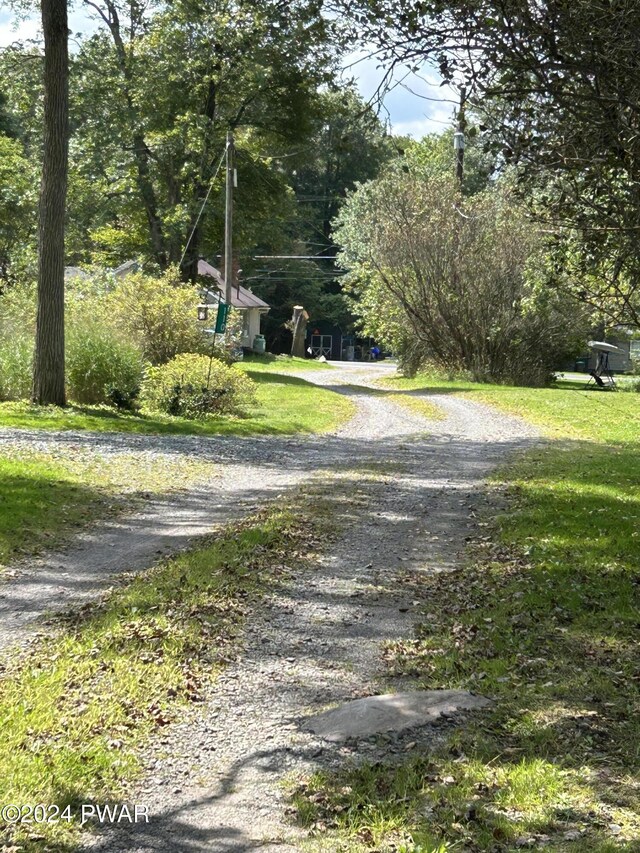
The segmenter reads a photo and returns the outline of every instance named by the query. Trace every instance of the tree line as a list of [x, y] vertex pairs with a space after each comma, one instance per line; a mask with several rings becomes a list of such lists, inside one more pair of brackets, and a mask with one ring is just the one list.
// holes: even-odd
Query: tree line
[[[160, 272], [178, 263], [184, 279], [193, 281], [199, 255], [215, 258], [222, 244], [223, 217], [219, 165], [227, 130], [234, 130], [238, 140], [237, 239], [243, 278], [273, 305], [266, 330], [275, 345], [294, 301], [344, 325], [359, 315], [362, 328], [390, 335], [383, 318], [407, 314], [412, 348], [429, 358], [440, 345], [431, 336], [434, 315], [462, 341], [468, 313], [452, 312], [434, 294], [446, 284], [454, 305], [471, 297], [459, 291], [471, 257], [492, 240], [497, 258], [523, 222], [533, 223], [536, 239], [529, 258], [512, 262], [523, 283], [516, 301], [525, 314], [536, 304], [559, 339], [575, 340], [575, 330], [553, 326], [563, 312], [586, 322], [640, 326], [640, 252], [637, 237], [640, 78], [635, 40], [640, 13], [631, 1], [526, 4], [523, 0], [495, 3], [341, 0], [329, 16], [317, 0], [197, 3], [191, 0], [152, 5], [111, 0], [84, 0], [98, 27], [68, 53], [67, 6], [63, 0], [41, 0], [45, 52], [15, 47], [1, 53], [0, 131], [2, 199], [0, 206], [0, 272], [5, 287], [38, 269], [39, 310], [33, 396], [40, 402], [64, 402], [63, 264], [115, 265], [136, 256]], [[461, 93], [461, 108], [471, 121], [464, 185], [435, 180], [434, 165], [453, 175], [453, 152], [432, 139], [417, 147], [390, 136], [371, 108], [339, 80], [340, 57], [356, 42], [374, 43], [386, 66], [436, 64], [444, 81]], [[439, 278], [418, 276], [413, 249], [402, 256], [401, 247], [412, 233], [425, 253], [434, 237], [453, 242]], [[388, 217], [390, 245], [368, 241], [364, 204], [376, 227]], [[404, 189], [411, 221], [394, 224], [389, 201]], [[373, 270], [357, 248], [366, 245], [397, 258]], [[334, 260], [342, 242], [351, 302], [346, 304]], [[455, 212], [434, 231], [424, 216], [424, 206]], [[419, 283], [420, 307], [408, 303], [407, 258]], [[506, 370], [490, 360], [475, 371], [498, 379]], [[474, 206], [482, 207], [486, 229], [470, 228]], [[509, 321], [503, 316], [491, 347], [498, 352]], [[389, 283], [385, 312], [376, 312], [385, 279]], [[32, 223], [40, 182], [39, 239]], [[508, 299], [510, 287], [497, 279], [484, 293], [497, 289]], [[267, 258], [271, 255], [323, 256], [324, 260]], [[505, 204], [513, 212], [512, 227], [504, 228]], [[528, 348], [551, 351], [541, 336]], [[467, 364], [467, 357], [449, 352], [445, 358]]]

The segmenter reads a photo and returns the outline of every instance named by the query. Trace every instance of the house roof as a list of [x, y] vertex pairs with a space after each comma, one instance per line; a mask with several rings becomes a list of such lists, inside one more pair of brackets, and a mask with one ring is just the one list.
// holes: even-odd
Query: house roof
[[90, 277], [88, 273], [78, 267], [69, 266], [64, 268], [64, 277], [65, 281], [70, 281], [76, 279], [87, 279]]
[[[232, 296], [231, 303], [233, 308], [242, 309], [257, 308], [263, 311], [270, 310], [269, 304], [265, 302], [249, 290], [241, 285], [234, 285], [232, 289]], [[198, 275], [213, 278], [215, 282], [215, 289], [219, 296], [223, 296], [225, 289], [225, 285], [223, 277], [220, 271], [201, 258], [198, 262]]]

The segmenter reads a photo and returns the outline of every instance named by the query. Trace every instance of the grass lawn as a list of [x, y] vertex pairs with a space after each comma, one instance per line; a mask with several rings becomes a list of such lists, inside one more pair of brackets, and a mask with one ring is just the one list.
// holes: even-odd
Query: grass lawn
[[105, 517], [135, 506], [141, 498], [173, 491], [213, 479], [217, 469], [214, 464], [183, 456], [148, 456], [144, 454], [122, 453], [103, 455], [88, 448], [76, 447], [53, 453], [9, 448], [0, 460], [0, 568], [18, 557], [60, 544], [70, 534], [99, 517]]
[[327, 370], [333, 369], [332, 365], [326, 362], [319, 362], [314, 359], [306, 359], [288, 356], [289, 355], [273, 355], [268, 353], [263, 355], [251, 354], [246, 356], [239, 366], [252, 370], [263, 370], [277, 372], [293, 372]]
[[[188, 553], [162, 563], [104, 600], [69, 618], [58, 638], [40, 641], [26, 656], [8, 663], [0, 683], [0, 803], [51, 804], [77, 815], [81, 803], [123, 802], [129, 782], [137, 777], [145, 757], [143, 748], [153, 734], [177, 717], [188, 719], [189, 707], [200, 701], [204, 690], [227, 660], [252, 600], [286, 578], [285, 565], [295, 552], [297, 564], [309, 560], [329, 531], [296, 508], [271, 508]], [[0, 848], [33, 853], [71, 853], [79, 831], [77, 821], [33, 824], [22, 826], [0, 826]]]
[[[640, 395], [585, 393], [571, 389], [520, 389], [436, 383], [438, 392], [461, 391], [526, 416], [556, 436], [570, 436], [528, 453], [496, 475], [496, 485], [510, 494], [510, 511], [483, 529], [484, 536], [471, 550], [467, 564], [450, 574], [410, 581], [415, 599], [426, 601], [414, 639], [386, 643], [385, 657], [389, 675], [407, 675], [417, 688], [467, 688], [495, 699], [495, 706], [447, 733], [443, 745], [427, 751], [415, 750], [408, 759], [313, 776], [292, 795], [301, 822], [319, 832], [318, 849], [403, 851], [407, 853], [504, 853], [534, 847], [557, 853], [624, 853], [640, 850], [640, 658], [638, 640], [640, 621]], [[424, 387], [419, 380], [394, 380], [393, 389]]]
[[303, 379], [287, 375], [287, 371], [303, 369], [314, 370], [309, 366], [318, 364], [300, 359], [292, 359], [283, 363], [279, 357], [276, 361], [249, 360], [240, 366], [258, 384], [257, 403], [243, 418], [220, 417], [197, 421], [160, 414], [137, 415], [119, 412], [107, 406], [36, 407], [23, 402], [13, 403], [0, 403], [0, 427], [33, 429], [109, 431], [146, 434], [232, 435], [241, 436], [328, 432], [355, 414], [355, 407], [352, 401], [332, 391], [318, 387]]
[[[452, 393], [490, 404], [512, 414], [520, 415], [543, 429], [550, 437], [565, 438], [586, 438], [604, 442], [637, 440], [640, 429], [640, 394], [632, 392], [604, 392], [584, 390], [584, 383], [558, 382], [556, 386], [548, 388], [523, 388], [455, 380], [450, 381], [426, 374], [419, 374], [411, 380], [397, 375], [380, 380], [379, 385], [395, 393], [423, 391], [434, 394]], [[407, 399], [414, 399], [414, 395], [407, 395]]]

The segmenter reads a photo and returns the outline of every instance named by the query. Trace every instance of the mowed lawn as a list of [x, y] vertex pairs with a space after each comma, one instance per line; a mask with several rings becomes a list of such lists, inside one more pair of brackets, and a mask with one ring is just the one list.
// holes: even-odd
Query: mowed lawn
[[411, 595], [426, 602], [414, 639], [387, 642], [385, 653], [389, 675], [406, 675], [408, 684], [427, 689], [462, 688], [491, 697], [495, 705], [450, 732], [441, 744], [424, 751], [414, 749], [407, 760], [315, 775], [296, 788], [292, 798], [302, 824], [326, 829], [327, 849], [360, 850], [393, 848], [410, 853], [502, 853], [531, 848], [562, 853], [631, 853], [640, 847], [640, 393], [583, 392], [576, 384], [547, 389], [525, 389], [451, 382], [421, 376], [384, 382], [396, 394], [418, 389], [464, 395], [522, 416], [541, 427], [551, 440], [517, 459], [495, 475], [495, 487], [508, 493], [508, 510], [497, 520], [485, 518], [480, 537], [460, 569], [416, 582]]
[[0, 403], [0, 427], [11, 427], [25, 429], [86, 430], [100, 432], [122, 432], [144, 434], [232, 435], [238, 436], [313, 433], [329, 431], [350, 418], [356, 411], [352, 401], [341, 395], [289, 374], [301, 371], [308, 372], [329, 367], [310, 360], [256, 357], [241, 363], [237, 366], [258, 383], [257, 404], [249, 409], [244, 417], [213, 417], [197, 421], [160, 414], [132, 414], [118, 411], [106, 406], [78, 406], [71, 403], [67, 408], [31, 406], [27, 403]]

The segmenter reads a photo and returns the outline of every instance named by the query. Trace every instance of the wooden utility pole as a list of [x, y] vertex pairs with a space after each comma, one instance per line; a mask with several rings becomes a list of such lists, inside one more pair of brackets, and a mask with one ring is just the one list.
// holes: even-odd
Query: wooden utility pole
[[466, 95], [466, 88], [463, 86], [460, 91], [460, 106], [458, 116], [457, 128], [454, 134], [454, 147], [456, 155], [456, 175], [460, 185], [462, 186], [464, 174], [465, 129], [466, 129], [465, 107]]
[[43, 166], [40, 192], [37, 309], [32, 398], [35, 403], [65, 405], [64, 300], [64, 278], [65, 220], [68, 162], [68, 37], [67, 0], [42, 0], [41, 8], [44, 38], [44, 113]]
[[233, 243], [232, 239], [233, 219], [234, 160], [234, 143], [233, 134], [228, 130], [227, 135], [226, 158], [226, 191], [225, 214], [225, 245], [224, 249], [225, 267], [225, 302], [231, 306], [233, 279]]

